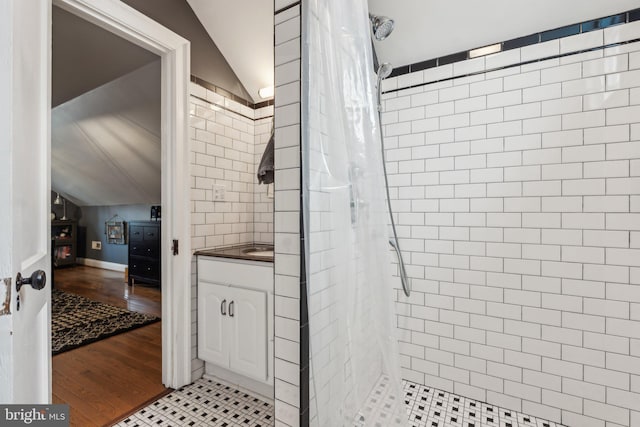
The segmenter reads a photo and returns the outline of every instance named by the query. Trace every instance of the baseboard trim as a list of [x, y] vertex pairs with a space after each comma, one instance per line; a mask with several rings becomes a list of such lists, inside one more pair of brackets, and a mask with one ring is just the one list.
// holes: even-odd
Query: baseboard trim
[[113, 271], [124, 272], [127, 267], [127, 265], [109, 262], [98, 260], [86, 258], [77, 258], [76, 262], [83, 265]]
[[205, 362], [205, 373], [202, 378], [218, 381], [234, 387], [240, 391], [244, 392], [259, 398], [268, 402], [274, 404], [274, 384], [265, 383], [249, 378], [226, 369], [207, 362]]

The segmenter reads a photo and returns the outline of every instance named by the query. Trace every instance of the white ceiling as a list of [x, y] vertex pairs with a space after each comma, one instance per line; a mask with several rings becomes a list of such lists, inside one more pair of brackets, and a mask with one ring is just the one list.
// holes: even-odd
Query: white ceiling
[[157, 60], [134, 71], [58, 106], [51, 111], [51, 185], [53, 190], [59, 192], [78, 206], [105, 206], [129, 204], [158, 204], [161, 199], [160, 175], [161, 171], [161, 148], [160, 143], [161, 121], [160, 61]]
[[395, 20], [395, 30], [389, 38], [381, 42], [376, 42], [376, 50], [381, 62], [390, 62], [396, 66], [406, 65], [504, 41], [527, 35], [618, 13], [640, 7], [640, 0], [485, 0], [481, 2], [472, 0], [369, 0], [369, 9], [371, 13], [389, 16]]
[[265, 87], [272, 86], [274, 81], [273, 42], [274, 38], [273, 19], [273, 2], [265, 0], [188, 0], [189, 4], [212, 39], [255, 102], [264, 101], [258, 95], [258, 89]]
[[[471, 0], [368, 0], [370, 12], [392, 17], [396, 24], [394, 32], [388, 39], [375, 43], [380, 62], [390, 62], [396, 66], [406, 65], [588, 20], [611, 15], [640, 7], [640, 0], [486, 0], [482, 2]], [[260, 99], [257, 94], [258, 89], [273, 84], [273, 33], [272, 2], [264, 0], [188, 0], [189, 4], [236, 74], [257, 103]]]

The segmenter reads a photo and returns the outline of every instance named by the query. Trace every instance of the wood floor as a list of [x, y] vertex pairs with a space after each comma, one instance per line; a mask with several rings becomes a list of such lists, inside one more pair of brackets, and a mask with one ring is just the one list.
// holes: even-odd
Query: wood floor
[[[54, 356], [52, 360], [53, 380], [53, 402], [70, 404], [71, 426], [101, 426], [108, 425], [167, 391], [161, 382], [161, 321], [153, 324], [124, 333]], [[123, 273], [82, 266], [58, 269], [54, 272], [55, 288], [106, 303], [136, 311], [161, 316], [161, 294], [159, 289], [137, 285], [128, 287]]]

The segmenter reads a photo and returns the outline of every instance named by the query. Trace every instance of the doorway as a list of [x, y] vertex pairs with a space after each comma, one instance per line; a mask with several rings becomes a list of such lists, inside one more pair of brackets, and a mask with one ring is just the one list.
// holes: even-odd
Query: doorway
[[189, 209], [188, 114], [189, 43], [169, 30], [150, 20], [121, 2], [106, 2], [95, 0], [54, 0], [53, 4], [70, 13], [159, 56], [161, 64], [161, 119], [162, 123], [161, 140], [161, 203], [163, 207], [161, 229], [161, 256], [162, 276], [161, 280], [162, 298], [161, 310], [162, 318], [161, 334], [162, 340], [162, 383], [168, 387], [176, 388], [191, 383], [190, 327], [190, 240]]
[[52, 11], [51, 163], [52, 271], [50, 278], [51, 288], [52, 385], [53, 403], [69, 403], [74, 424], [91, 417], [102, 425], [165, 391], [162, 382], [161, 307], [159, 227], [156, 208], [161, 202], [161, 65], [159, 56], [54, 5]]

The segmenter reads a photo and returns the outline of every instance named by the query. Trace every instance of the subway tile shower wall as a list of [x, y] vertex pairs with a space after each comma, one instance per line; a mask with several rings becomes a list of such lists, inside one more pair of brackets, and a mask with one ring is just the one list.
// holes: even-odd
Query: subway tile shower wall
[[[640, 38], [640, 22], [634, 22], [392, 78], [385, 81], [383, 124], [393, 206], [413, 286], [412, 296], [406, 299], [395, 279], [398, 329], [404, 378], [572, 426], [640, 426], [640, 43], [630, 41]], [[544, 59], [561, 53], [571, 55]]]
[[[255, 110], [220, 95], [194, 83], [190, 83], [191, 94], [190, 105], [191, 175], [191, 245], [193, 250], [255, 242], [273, 243], [273, 199], [267, 197], [266, 186], [257, 184], [256, 171], [270, 135], [272, 125], [273, 105]], [[199, 379], [204, 372], [204, 363], [197, 358], [197, 313], [196, 260], [192, 258], [192, 380]], [[223, 202], [214, 200], [214, 185], [224, 186], [225, 194]]]

